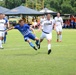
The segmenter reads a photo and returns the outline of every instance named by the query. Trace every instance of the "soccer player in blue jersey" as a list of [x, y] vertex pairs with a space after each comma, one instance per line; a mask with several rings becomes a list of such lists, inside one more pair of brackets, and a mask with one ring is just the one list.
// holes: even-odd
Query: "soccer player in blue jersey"
[[[29, 43], [30, 46], [36, 50], [37, 50], [38, 47], [39, 50], [40, 48], [40, 44], [39, 39], [31, 32], [33, 31], [34, 32], [32, 28], [27, 24], [25, 24], [24, 20], [19, 20], [19, 24], [15, 26], [8, 28], [6, 31], [14, 29], [18, 29], [24, 37], [24, 40]], [[32, 43], [30, 39], [37, 41], [36, 42], [37, 48], [36, 48], [34, 44]]]

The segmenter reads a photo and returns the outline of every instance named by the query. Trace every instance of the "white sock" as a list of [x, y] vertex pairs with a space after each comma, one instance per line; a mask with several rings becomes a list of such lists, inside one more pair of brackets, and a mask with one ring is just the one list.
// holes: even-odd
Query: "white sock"
[[48, 50], [51, 49], [51, 44], [48, 44]]
[[59, 39], [59, 35], [57, 33], [57, 39]]
[[0, 46], [2, 49], [2, 40], [0, 40]]
[[62, 40], [62, 35], [63, 34], [59, 35], [59, 38], [61, 42]]

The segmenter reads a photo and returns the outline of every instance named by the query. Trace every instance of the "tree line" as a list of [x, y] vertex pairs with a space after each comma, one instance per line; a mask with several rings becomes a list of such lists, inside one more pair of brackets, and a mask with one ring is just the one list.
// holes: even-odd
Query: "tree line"
[[[76, 0], [44, 0], [44, 7], [48, 8], [57, 12], [59, 12], [63, 14], [72, 14], [76, 15]], [[0, 6], [3, 6], [10, 9], [14, 8], [21, 5], [26, 5], [26, 0], [1, 0], [0, 2]], [[30, 0], [28, 0], [29, 2], [28, 3], [30, 8], [32, 8], [32, 3], [36, 1], [35, 0], [31, 0], [32, 2], [31, 4]], [[37, 6], [33, 5], [33, 8], [36, 9], [36, 7]], [[41, 8], [39, 7], [40, 9], [37, 10], [41, 10]]]

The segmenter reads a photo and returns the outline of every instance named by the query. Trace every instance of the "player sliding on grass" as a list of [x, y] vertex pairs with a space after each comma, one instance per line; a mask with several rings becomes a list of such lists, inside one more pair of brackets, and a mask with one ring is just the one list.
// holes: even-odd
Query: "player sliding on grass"
[[[37, 50], [38, 47], [39, 50], [40, 48], [40, 43], [38, 38], [33, 34], [32, 33], [31, 31], [35, 32], [34, 31], [29, 25], [24, 23], [24, 20], [19, 20], [19, 24], [15, 26], [11, 27], [8, 29], [6, 31], [14, 29], [18, 29], [24, 37], [24, 40], [29, 43], [30, 46], [36, 50]], [[37, 48], [36, 48], [34, 44], [32, 43], [30, 39], [37, 41], [36, 42]]]

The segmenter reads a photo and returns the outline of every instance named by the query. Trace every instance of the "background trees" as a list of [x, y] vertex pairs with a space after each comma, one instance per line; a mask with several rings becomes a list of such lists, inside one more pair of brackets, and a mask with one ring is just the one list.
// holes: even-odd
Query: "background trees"
[[[52, 10], [63, 13], [63, 14], [66, 13], [66, 14], [76, 14], [76, 0], [44, 0], [44, 7], [51, 9]], [[26, 0], [2, 0], [0, 1], [0, 6], [3, 6], [8, 8], [11, 9], [20, 5], [27, 5], [26, 3]], [[36, 5], [33, 4], [36, 4], [35, 1], [37, 1], [37, 0], [31, 0], [31, 3], [30, 0], [28, 0], [28, 7], [36, 9]], [[41, 10], [42, 8], [40, 8], [40, 6], [37, 6], [37, 8], [38, 10]], [[38, 0], [39, 1], [39, 0]], [[41, 1], [41, 0], [40, 0]]]

